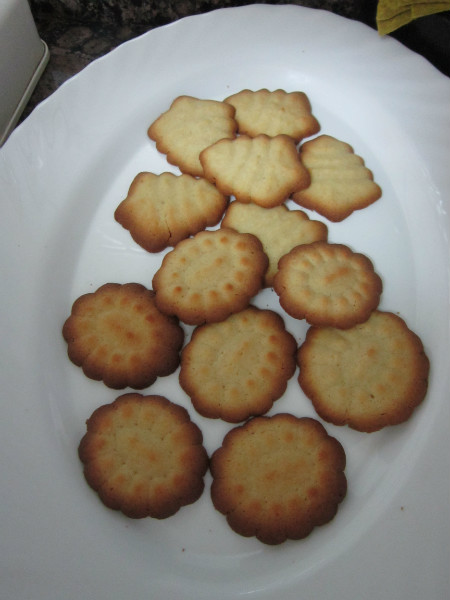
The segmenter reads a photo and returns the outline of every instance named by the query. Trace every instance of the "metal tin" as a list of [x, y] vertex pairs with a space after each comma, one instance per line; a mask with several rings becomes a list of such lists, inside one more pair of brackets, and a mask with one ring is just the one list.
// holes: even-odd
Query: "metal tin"
[[0, 147], [4, 143], [17, 123], [33, 91], [49, 60], [49, 50], [44, 41], [40, 39], [29, 5], [27, 0], [2, 0], [0, 4]]

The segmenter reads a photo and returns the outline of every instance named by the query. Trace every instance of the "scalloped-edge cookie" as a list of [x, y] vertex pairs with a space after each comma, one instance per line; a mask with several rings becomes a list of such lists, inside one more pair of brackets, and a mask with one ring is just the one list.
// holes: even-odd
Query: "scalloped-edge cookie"
[[293, 336], [286, 330], [282, 317], [273, 311], [250, 307], [229, 317], [222, 322], [203, 325], [195, 329], [190, 340], [182, 352], [179, 379], [181, 386], [190, 397], [194, 408], [203, 416], [210, 418], [219, 418], [232, 423], [243, 421], [252, 416], [264, 414], [271, 408], [274, 402], [282, 396], [296, 368], [295, 356], [297, 348], [297, 344]]
[[382, 191], [378, 184], [373, 181], [373, 173], [366, 167], [363, 159], [354, 153], [353, 148], [347, 143], [327, 135], [321, 135], [302, 144], [300, 148], [300, 159], [310, 174], [311, 184], [306, 188], [294, 193], [292, 199], [302, 207], [315, 211], [333, 222], [339, 222], [351, 215], [354, 211], [363, 209], [373, 203], [381, 197]]
[[371, 261], [367, 256], [353, 251], [347, 245], [322, 242], [315, 242], [298, 246], [282, 257], [279, 262], [279, 269], [274, 278], [274, 289], [279, 297], [280, 304], [289, 315], [298, 319], [305, 319], [309, 324], [317, 326], [331, 326], [345, 329], [367, 320], [372, 312], [378, 306], [382, 290], [382, 282]]
[[312, 114], [311, 104], [306, 94], [300, 91], [289, 92], [279, 89], [272, 91], [265, 89], [254, 91], [246, 89], [227, 97], [224, 102], [231, 104], [236, 110], [235, 119], [238, 124], [238, 130], [240, 134], [244, 134], [254, 137], [260, 134], [265, 134], [271, 137], [281, 134], [285, 134], [293, 138], [296, 143], [303, 139], [319, 132], [320, 128], [319, 122]]
[[230, 315], [247, 307], [253, 297], [261, 290], [269, 261], [263, 250], [261, 242], [253, 235], [240, 233], [230, 229], [201, 231], [193, 237], [183, 240], [163, 258], [162, 264], [153, 277], [152, 285], [156, 293], [155, 300], [157, 306], [164, 313], [177, 316], [183, 322], [190, 325], [199, 325], [204, 323], [221, 321]]
[[220, 101], [204, 99], [184, 95], [176, 98], [172, 103], [169, 109], [158, 117], [148, 128], [148, 135], [156, 144], [157, 150], [165, 155], [169, 163], [178, 167], [182, 172], [196, 176], [203, 176], [203, 169], [198, 157], [202, 150], [223, 138], [235, 138], [238, 125], [234, 119], [235, 109], [231, 105]]
[[247, 205], [236, 201], [229, 204], [220, 227], [228, 227], [244, 233], [250, 233], [257, 236], [263, 244], [263, 248], [269, 259], [269, 265], [265, 278], [265, 286], [270, 288], [273, 284], [274, 277], [278, 269], [278, 263], [281, 257], [298, 245], [310, 243], [317, 241], [326, 241], [328, 236], [328, 228], [324, 223], [310, 219], [306, 213], [300, 210], [289, 210], [285, 204], [271, 208], [264, 208], [252, 203]]
[[73, 363], [81, 368], [86, 376], [95, 380], [103, 380], [106, 386], [116, 389], [122, 389], [128, 386], [135, 389], [142, 389], [154, 383], [157, 377], [171, 374], [178, 367], [180, 358], [179, 353], [184, 341], [184, 332], [176, 318], [165, 315], [156, 307], [154, 292], [137, 283], [120, 284], [116, 283], [106, 283], [94, 292], [82, 295], [73, 304], [70, 316], [65, 321], [62, 332], [67, 343], [68, 356]]
[[181, 240], [219, 222], [228, 203], [228, 198], [219, 192], [215, 186], [203, 178], [195, 178], [187, 174], [177, 175], [167, 172], [158, 175], [150, 172], [142, 172], [135, 177], [131, 185], [127, 196], [116, 209], [115, 218], [131, 235], [135, 242], [149, 252], [158, 252], [170, 246], [174, 246]]
[[310, 327], [304, 342], [299, 349], [297, 358], [300, 369], [299, 382], [303, 391], [310, 399], [316, 411], [321, 418], [336, 425], [345, 425], [362, 432], [373, 432], [389, 426], [406, 422], [425, 397], [428, 383], [429, 363], [421, 340], [398, 315], [376, 310], [366, 322], [346, 330]]
[[310, 177], [307, 170], [300, 161], [295, 143], [289, 136], [283, 135], [272, 137], [262, 134], [252, 138], [243, 134], [235, 139], [223, 139], [210, 146], [201, 152], [200, 159], [205, 177], [217, 186], [222, 193], [228, 196], [234, 195], [237, 201], [247, 203], [252, 202], [267, 208], [279, 205], [285, 202], [291, 194], [308, 186], [310, 182]]
[[263, 416], [254, 418], [228, 432], [223, 441], [222, 446], [213, 453], [210, 463], [212, 477], [211, 496], [215, 508], [225, 516], [230, 527], [237, 533], [246, 537], [254, 536], [263, 543], [271, 545], [279, 544], [288, 539], [301, 539], [309, 535], [315, 527], [328, 523], [335, 517], [339, 505], [347, 493], [347, 482], [345, 474], [346, 457], [342, 445], [334, 438], [329, 435], [319, 421], [307, 417], [299, 418], [287, 413], [282, 413], [271, 417]]
[[80, 442], [78, 450], [79, 457], [84, 467], [84, 475], [87, 482], [97, 493], [101, 501], [109, 508], [120, 511], [127, 516], [135, 519], [149, 517], [164, 519], [173, 515], [182, 507], [193, 503], [202, 495], [204, 488], [204, 476], [208, 467], [208, 457], [203, 444], [203, 436], [197, 425], [192, 422], [186, 409], [162, 396], [154, 395], [146, 396], [136, 393], [129, 393], [121, 396], [114, 401], [97, 408], [86, 422], [87, 430]]

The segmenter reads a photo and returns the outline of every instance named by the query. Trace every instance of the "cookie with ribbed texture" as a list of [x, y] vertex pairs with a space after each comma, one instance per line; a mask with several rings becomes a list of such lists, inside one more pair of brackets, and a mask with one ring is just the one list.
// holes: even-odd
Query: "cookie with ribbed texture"
[[298, 319], [305, 319], [310, 324], [318, 326], [331, 326], [341, 328], [348, 328], [358, 323], [366, 321], [379, 304], [382, 287], [382, 282], [371, 261], [367, 256], [353, 251], [343, 244], [332, 244], [325, 242], [316, 242], [296, 247], [279, 260], [279, 269], [274, 278], [274, 289], [279, 297], [280, 304], [289, 315]]
[[203, 325], [195, 329], [191, 339], [182, 352], [179, 380], [182, 387], [190, 397], [194, 407], [201, 415], [211, 418], [219, 418], [235, 424], [252, 416], [264, 414], [271, 408], [274, 402], [282, 396], [296, 368], [295, 354], [297, 349], [297, 343], [293, 337], [285, 328], [284, 322], [280, 315], [270, 310], [264, 310], [252, 306], [229, 317], [222, 322]]
[[310, 327], [304, 342], [298, 352], [298, 363], [300, 367], [299, 382], [302, 389], [311, 400], [316, 411], [324, 419], [336, 425], [346, 425], [361, 432], [373, 432], [387, 426], [399, 424], [407, 420], [426, 395], [429, 370], [429, 363], [421, 339], [408, 328], [404, 320], [392, 313], [376, 310], [370, 317], [368, 321], [346, 330]]
[[186, 409], [161, 396], [131, 393], [122, 395], [113, 402], [97, 408], [87, 421], [87, 430], [79, 445], [78, 454], [84, 466], [84, 475], [88, 483], [98, 494], [102, 502], [109, 508], [120, 511], [130, 518], [152, 517], [162, 519], [170, 517], [182, 507], [195, 502], [201, 495], [204, 489], [204, 478], [208, 465], [208, 458], [200, 429], [192, 422]]
[[178, 367], [180, 358], [179, 353], [184, 340], [184, 332], [176, 318], [170, 317], [158, 310], [155, 303], [154, 292], [137, 283], [120, 284], [116, 283], [107, 283], [94, 292], [83, 295], [74, 302], [70, 315], [63, 325], [63, 336], [68, 345], [68, 355], [72, 362], [81, 368], [86, 376], [95, 380], [102, 380], [109, 387], [119, 390], [128, 386], [136, 389], [142, 389], [154, 383], [157, 377], [169, 375]]
[[177, 176], [168, 172], [157, 175], [149, 172], [142, 172], [135, 177], [131, 185], [127, 196], [116, 209], [115, 218], [130, 234], [137, 243], [149, 252], [158, 252], [170, 246], [174, 246], [181, 240], [219, 222], [227, 205], [228, 199], [212, 184], [203, 178], [197, 178], [184, 174]]
[[224, 102], [231, 104], [236, 109], [235, 118], [238, 124], [239, 133], [254, 137], [260, 134], [265, 134], [272, 137], [281, 134], [287, 134], [297, 142], [320, 131], [319, 123], [312, 113], [310, 101], [305, 93], [299, 91], [289, 92], [279, 89], [272, 91], [265, 89], [254, 91], [246, 89], [227, 97]]
[[238, 201], [246, 203], [253, 202], [266, 208], [282, 204], [291, 194], [308, 186], [310, 182], [310, 177], [307, 170], [300, 161], [295, 143], [289, 136], [283, 135], [272, 137], [262, 134], [252, 138], [243, 134], [235, 139], [223, 139], [210, 146], [201, 152], [200, 157], [205, 177], [217, 186], [222, 193], [228, 196], [233, 195]]
[[300, 539], [309, 535], [316, 526], [324, 525], [334, 518], [347, 490], [347, 481], [344, 473], [346, 458], [342, 445], [327, 433], [324, 427], [315, 419], [297, 417], [284, 413], [269, 417], [256, 417], [233, 429], [225, 437], [221, 447], [213, 453], [210, 464], [213, 480], [211, 490], [212, 501], [216, 509], [226, 516], [229, 525], [237, 533], [247, 537], [254, 536], [262, 542], [271, 545], [279, 544], [288, 539]]
[[263, 250], [261, 242], [253, 235], [240, 233], [230, 229], [219, 229], [202, 231], [191, 238], [183, 240], [165, 256], [160, 267], [153, 277], [152, 285], [156, 293], [155, 300], [157, 307], [164, 313], [177, 316], [184, 323], [192, 325], [221, 321], [230, 315], [247, 307], [253, 297], [261, 290], [269, 261]]
[[300, 210], [289, 210], [285, 204], [271, 208], [264, 208], [252, 203], [246, 204], [234, 201], [229, 205], [221, 224], [222, 227], [228, 227], [244, 233], [251, 233], [257, 236], [263, 244], [263, 248], [269, 259], [269, 266], [265, 278], [265, 287], [272, 287], [275, 274], [278, 270], [278, 263], [281, 257], [298, 245], [320, 241], [326, 241], [328, 236], [328, 228], [324, 223], [309, 219], [306, 213]]
[[148, 130], [148, 135], [156, 144], [157, 150], [165, 155], [169, 163], [178, 167], [182, 172], [197, 176], [202, 176], [203, 169], [198, 157], [201, 151], [222, 138], [232, 138], [236, 137], [237, 124], [234, 118], [235, 109], [231, 105], [220, 101], [200, 99], [184, 95], [175, 99], [168, 110], [160, 115], [150, 126]]
[[349, 144], [328, 135], [321, 135], [302, 144], [300, 148], [300, 159], [310, 174], [311, 184], [306, 188], [294, 193], [292, 199], [301, 206], [315, 211], [333, 222], [341, 222], [356, 210], [362, 209], [373, 203], [381, 197], [382, 191], [378, 184], [373, 181], [373, 173], [366, 167], [363, 159], [354, 153], [353, 149]]

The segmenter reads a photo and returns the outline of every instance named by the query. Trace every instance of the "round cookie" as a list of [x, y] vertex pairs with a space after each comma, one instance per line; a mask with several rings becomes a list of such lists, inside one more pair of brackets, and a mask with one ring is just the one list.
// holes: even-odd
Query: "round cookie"
[[148, 516], [160, 519], [166, 518], [176, 513], [181, 507], [195, 502], [202, 494], [204, 487], [204, 478], [208, 465], [208, 459], [200, 429], [191, 421], [188, 412], [182, 407], [161, 396], [143, 396], [137, 393], [123, 394], [113, 402], [97, 408], [87, 422], [87, 431], [80, 442], [78, 452], [84, 467], [84, 474], [87, 482], [98, 494], [102, 502], [111, 509], [119, 510], [130, 518], [143, 518]]
[[279, 262], [279, 269], [274, 279], [274, 289], [278, 296], [281, 305], [291, 317], [305, 320], [313, 326], [330, 326], [344, 329], [365, 321], [378, 306], [382, 289], [382, 281], [375, 272], [372, 262], [364, 254], [355, 253], [347, 246], [320, 241], [309, 244], [298, 246], [282, 257]]
[[107, 283], [94, 292], [79, 297], [73, 304], [71, 314], [64, 323], [62, 334], [68, 345], [68, 356], [73, 363], [82, 368], [86, 376], [95, 380], [102, 380], [109, 388], [122, 389], [128, 386], [138, 390], [153, 384], [157, 377], [169, 375], [178, 367], [180, 358], [179, 352], [184, 340], [184, 332], [176, 319], [161, 313], [155, 305], [154, 292], [137, 283], [120, 284], [116, 283]]
[[298, 418], [289, 414], [279, 414], [272, 417], [256, 417], [233, 429], [225, 437], [222, 445], [211, 457], [210, 467], [213, 478], [211, 496], [215, 508], [227, 517], [228, 524], [235, 532], [247, 537], [254, 536], [262, 542], [273, 545], [282, 543], [287, 539], [301, 539], [310, 534], [314, 527], [327, 523], [335, 516], [339, 504], [346, 495], [347, 483], [344, 472], [346, 461], [345, 453], [340, 443], [329, 435], [319, 421], [309, 418]]
[[219, 418], [232, 423], [240, 422], [251, 416], [264, 414], [285, 391], [289, 379], [294, 373], [296, 367], [295, 354], [298, 346], [292, 335], [286, 331], [282, 318], [275, 312], [251, 307], [232, 315], [222, 322], [203, 325], [195, 329], [189, 342], [182, 351], [179, 380], [182, 387], [191, 398], [194, 408], [203, 416], [211, 418]]
[[169, 315], [176, 315], [182, 322], [192, 325], [221, 321], [230, 315], [247, 307], [252, 297], [262, 288], [268, 260], [261, 243], [254, 235], [235, 232], [229, 228], [210, 231], [203, 231], [188, 239], [180, 241], [175, 248], [165, 256], [159, 269], [153, 277], [152, 285], [156, 293], [155, 300], [156, 304], [161, 311]]
[[316, 411], [323, 419], [336, 425], [346, 425], [361, 432], [373, 432], [390, 425], [395, 425], [406, 421], [425, 397], [429, 370], [429, 362], [419, 337], [409, 329], [404, 321], [394, 313], [374, 311], [367, 322], [346, 330], [310, 327], [304, 342], [299, 349], [297, 358], [300, 369], [299, 382], [304, 392], [311, 400]]

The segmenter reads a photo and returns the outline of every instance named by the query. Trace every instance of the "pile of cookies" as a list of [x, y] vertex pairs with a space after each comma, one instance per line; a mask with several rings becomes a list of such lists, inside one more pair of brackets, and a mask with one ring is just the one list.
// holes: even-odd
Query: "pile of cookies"
[[[261, 90], [244, 90], [220, 101], [180, 96], [149, 127], [148, 136], [180, 173], [138, 173], [113, 216], [148, 253], [165, 252], [150, 285], [108, 283], [76, 300], [62, 330], [70, 358], [87, 376], [115, 389], [143, 389], [179, 368], [179, 383], [199, 415], [233, 424], [209, 458], [203, 444], [203, 435], [185, 408], [162, 396], [127, 393], [92, 413], [78, 451], [87, 481], [106, 505], [134, 518], [166, 518], [201, 497], [208, 467], [212, 476], [211, 499], [234, 531], [272, 545], [306, 536], [316, 527], [332, 520], [347, 491], [345, 450], [319, 420], [286, 413], [267, 416], [299, 366], [298, 383], [323, 421], [368, 433], [406, 421], [426, 395], [429, 364], [421, 341], [398, 315], [379, 310], [383, 281], [369, 258], [345, 245], [329, 243], [327, 224], [287, 205], [288, 200], [333, 222], [342, 221], [382, 197], [371, 171], [347, 142], [319, 133], [320, 127], [305, 93]], [[266, 287], [274, 290], [280, 310], [263, 310], [251, 304], [254, 297]], [[285, 325], [282, 312], [295, 319], [305, 320], [309, 327], [300, 347]]]

